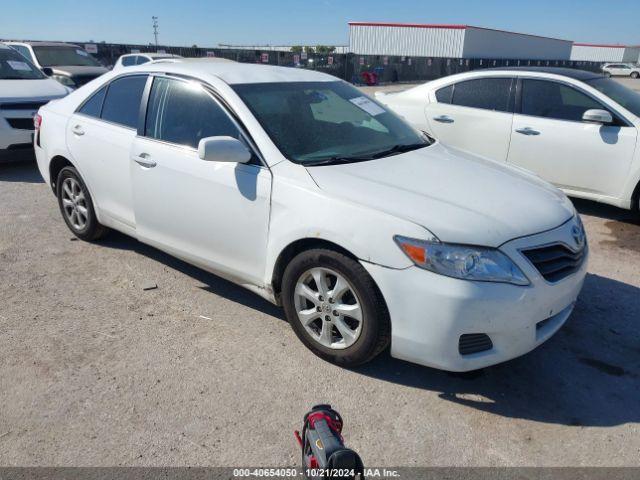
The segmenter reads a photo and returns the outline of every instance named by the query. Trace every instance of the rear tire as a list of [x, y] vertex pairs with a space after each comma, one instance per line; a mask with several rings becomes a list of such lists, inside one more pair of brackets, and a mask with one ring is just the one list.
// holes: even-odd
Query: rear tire
[[283, 275], [282, 302], [286, 316], [297, 336], [315, 354], [328, 361], [346, 367], [353, 367], [370, 361], [389, 346], [391, 334], [389, 314], [381, 294], [376, 284], [361, 264], [346, 255], [327, 249], [313, 249], [299, 254], [288, 264]]
[[60, 210], [63, 218], [68, 227], [76, 237], [86, 241], [95, 241], [105, 236], [109, 230], [98, 222], [90, 194], [84, 182], [75, 167], [67, 166], [60, 171], [56, 180], [56, 191]]
[[638, 72], [632, 72], [630, 76], [634, 79], [638, 79], [640, 77], [640, 73]]

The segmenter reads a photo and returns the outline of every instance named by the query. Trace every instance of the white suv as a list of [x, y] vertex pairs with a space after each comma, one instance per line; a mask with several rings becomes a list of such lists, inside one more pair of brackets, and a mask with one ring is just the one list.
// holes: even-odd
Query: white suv
[[640, 77], [640, 67], [636, 65], [625, 63], [610, 63], [602, 66], [602, 70], [606, 76], [610, 77], [613, 76], [625, 76], [630, 77], [636, 79]]
[[33, 118], [38, 108], [51, 100], [63, 97], [71, 90], [44, 75], [38, 68], [16, 51], [4, 44], [0, 43], [0, 162], [30, 159], [34, 159], [33, 146], [34, 124]]
[[318, 72], [260, 65], [186, 60], [174, 63], [152, 63], [110, 73], [40, 111], [40, 143], [35, 146], [40, 172], [57, 196], [61, 214], [71, 231], [81, 239], [96, 240], [111, 227], [235, 282], [281, 306], [296, 334], [315, 354], [341, 365], [355, 365], [368, 361], [390, 345], [392, 356], [444, 369], [461, 371], [484, 367], [524, 354], [552, 336], [569, 317], [585, 277], [588, 251], [583, 227], [570, 201], [561, 192], [532, 175], [448, 148], [415, 130], [384, 107], [345, 82]]

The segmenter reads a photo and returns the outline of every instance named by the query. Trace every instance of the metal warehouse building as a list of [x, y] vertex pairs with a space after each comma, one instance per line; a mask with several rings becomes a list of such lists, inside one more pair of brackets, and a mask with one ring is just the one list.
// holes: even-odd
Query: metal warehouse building
[[364, 55], [378, 55], [459, 58], [520, 59], [543, 60], [570, 60], [573, 41], [558, 39], [465, 25], [402, 24], [391, 23], [349, 22], [349, 46], [352, 53]]
[[640, 46], [607, 45], [580, 43], [574, 43], [571, 54], [571, 60], [580, 61], [611, 62], [631, 62], [635, 63], [639, 61], [640, 53]]

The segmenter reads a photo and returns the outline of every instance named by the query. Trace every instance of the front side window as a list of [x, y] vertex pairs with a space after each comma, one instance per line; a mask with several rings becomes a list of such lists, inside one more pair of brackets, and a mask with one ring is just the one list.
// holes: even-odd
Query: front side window
[[286, 82], [239, 84], [231, 86], [245, 103], [282, 153], [292, 161], [309, 165], [327, 163], [370, 160], [428, 146], [431, 142], [391, 112], [350, 85], [340, 81], [324, 82]]
[[41, 71], [19, 52], [8, 46], [0, 45], [0, 79], [7, 80], [27, 80], [44, 79], [45, 77]]
[[197, 148], [199, 141], [203, 138], [215, 136], [228, 136], [239, 139], [243, 138], [239, 130], [224, 110], [200, 84], [163, 78], [155, 78], [153, 84], [147, 110], [145, 129], [145, 136], [175, 144]]
[[452, 104], [462, 106], [490, 110], [504, 112], [510, 112], [510, 101], [512, 78], [483, 78], [460, 82], [454, 85]]
[[524, 79], [522, 83], [522, 114], [561, 120], [576, 121], [582, 121], [583, 114], [590, 109], [606, 109], [596, 100], [570, 86], [550, 81]]
[[103, 103], [101, 119], [130, 128], [137, 128], [141, 100], [145, 85], [147, 80], [147, 76], [141, 75], [135, 75], [117, 79], [110, 83]]
[[640, 118], [640, 93], [639, 93], [628, 88], [616, 81], [608, 78], [598, 78], [586, 82], [586, 83], [612, 99], [614, 101]]
[[100, 64], [87, 52], [79, 47], [67, 46], [33, 46], [34, 53], [40, 65], [44, 67], [61, 66], [100, 66]]

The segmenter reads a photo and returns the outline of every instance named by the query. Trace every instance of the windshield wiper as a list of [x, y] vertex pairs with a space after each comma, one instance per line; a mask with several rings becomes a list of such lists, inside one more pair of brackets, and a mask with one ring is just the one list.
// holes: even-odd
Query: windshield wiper
[[302, 163], [306, 166], [334, 165], [350, 163], [371, 160], [375, 158], [371, 156], [334, 156], [332, 157], [313, 161], [309, 161]]
[[402, 153], [418, 149], [425, 147], [429, 145], [428, 143], [416, 143], [412, 144], [398, 144], [391, 147], [385, 150], [374, 153], [371, 157], [375, 159]]

